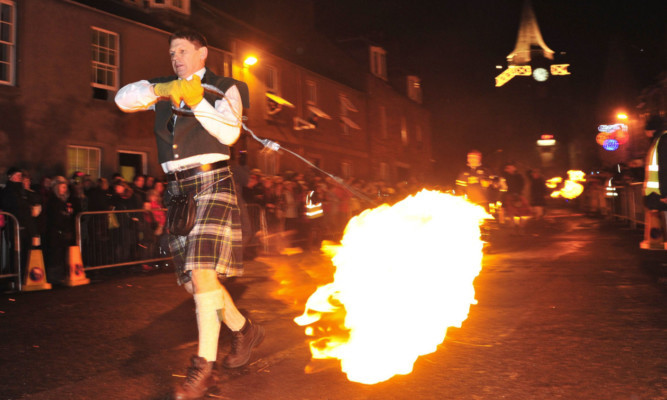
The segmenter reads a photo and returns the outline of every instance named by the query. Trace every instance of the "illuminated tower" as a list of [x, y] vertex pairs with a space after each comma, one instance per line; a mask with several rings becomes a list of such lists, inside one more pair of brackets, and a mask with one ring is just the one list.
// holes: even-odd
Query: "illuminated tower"
[[530, 0], [525, 0], [522, 12], [521, 20], [516, 44], [514, 49], [507, 57], [508, 68], [496, 77], [496, 87], [502, 86], [515, 76], [532, 76], [537, 82], [546, 82], [551, 75], [567, 75], [571, 74], [567, 70], [569, 64], [549, 64], [554, 58], [554, 51], [548, 47], [542, 37]]

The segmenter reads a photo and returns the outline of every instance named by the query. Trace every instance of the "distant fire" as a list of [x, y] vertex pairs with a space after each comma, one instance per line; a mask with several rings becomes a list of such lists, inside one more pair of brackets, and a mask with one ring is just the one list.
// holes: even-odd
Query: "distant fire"
[[473, 281], [481, 270], [482, 248], [479, 225], [484, 218], [490, 218], [481, 207], [471, 204], [462, 198], [439, 192], [423, 190], [414, 196], [410, 196], [393, 206], [385, 205], [363, 212], [348, 223], [340, 246], [326, 246], [336, 268], [333, 282], [318, 288], [307, 301], [304, 314], [294, 319], [296, 323], [306, 327], [306, 334], [313, 337], [310, 344], [313, 359], [335, 358], [341, 360], [341, 368], [351, 381], [372, 384], [384, 381], [397, 374], [409, 374], [418, 356], [433, 353], [445, 338], [448, 327], [459, 327], [467, 317], [471, 304], [476, 304]]
[[[578, 182], [586, 182], [584, 171], [574, 170], [570, 170], [567, 172], [568, 178], [560, 189], [553, 191], [550, 196], [553, 198], [562, 197], [568, 199], [574, 199], [583, 193], [584, 186]], [[554, 189], [562, 182], [562, 177], [556, 177], [547, 181], [547, 187]]]

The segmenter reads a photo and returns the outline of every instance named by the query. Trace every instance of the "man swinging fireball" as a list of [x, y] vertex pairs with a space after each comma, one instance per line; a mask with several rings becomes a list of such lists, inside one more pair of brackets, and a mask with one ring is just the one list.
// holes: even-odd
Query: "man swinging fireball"
[[[172, 34], [169, 39], [169, 53], [175, 76], [138, 81], [127, 85], [120, 89], [115, 98], [116, 103], [123, 112], [155, 111], [154, 131], [156, 139], [159, 160], [169, 182], [165, 200], [169, 208], [169, 197], [192, 194], [196, 200], [196, 215], [194, 228], [180, 236], [170, 232], [169, 241], [179, 283], [194, 297], [199, 335], [198, 354], [192, 357], [185, 381], [176, 387], [174, 393], [174, 399], [194, 399], [202, 397], [217, 384], [218, 378], [215, 366], [221, 321], [233, 332], [231, 351], [222, 361], [226, 368], [238, 368], [248, 363], [252, 349], [260, 344], [264, 336], [264, 329], [243, 316], [236, 307], [230, 295], [217, 277], [241, 275], [243, 271], [242, 254], [241, 219], [228, 163], [230, 148], [240, 136], [242, 109], [249, 106], [247, 84], [230, 78], [217, 76], [205, 67], [208, 51], [206, 39], [196, 31], [184, 30]], [[213, 86], [224, 93], [224, 98], [204, 91], [202, 83]]]

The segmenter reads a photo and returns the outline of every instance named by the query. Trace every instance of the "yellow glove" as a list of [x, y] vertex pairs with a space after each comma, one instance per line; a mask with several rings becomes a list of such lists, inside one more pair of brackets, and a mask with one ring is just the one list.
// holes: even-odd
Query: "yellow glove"
[[201, 84], [201, 81], [198, 75], [194, 75], [190, 81], [184, 80], [180, 80], [180, 93], [181, 97], [188, 107], [192, 108], [201, 102], [203, 98], [204, 94], [204, 90]]
[[169, 97], [176, 106], [180, 106], [181, 94], [181, 87], [180, 80], [176, 79], [171, 81], [163, 83], [158, 83], [154, 85], [153, 90], [155, 94], [160, 97]]

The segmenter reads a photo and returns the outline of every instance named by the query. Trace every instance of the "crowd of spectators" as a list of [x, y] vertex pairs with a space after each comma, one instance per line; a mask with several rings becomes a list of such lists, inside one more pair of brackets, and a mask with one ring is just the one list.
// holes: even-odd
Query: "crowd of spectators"
[[[33, 182], [28, 171], [10, 167], [5, 185], [0, 190], [0, 210], [15, 215], [20, 227], [22, 270], [25, 270], [29, 249], [37, 247], [42, 248], [48, 281], [52, 283], [61, 283], [67, 278], [68, 258], [68, 247], [76, 244], [75, 230], [76, 216], [82, 212], [94, 211], [103, 212], [131, 210], [148, 210], [142, 214], [146, 220], [140, 225], [124, 226], [119, 214], [103, 215], [105, 224], [81, 230], [82, 236], [91, 235], [97, 239], [106, 238], [114, 232], [142, 229], [120, 239], [139, 243], [145, 254], [156, 254], [164, 240], [166, 217], [164, 199], [166, 184], [162, 177], [138, 175], [129, 183], [118, 172], [107, 178], [94, 179], [78, 171], [69, 177], [59, 176], [43, 177], [40, 182]], [[266, 174], [236, 162], [233, 169], [243, 213], [245, 256], [253, 259], [269, 242], [276, 250], [299, 247], [305, 250], [318, 250], [322, 240], [339, 240], [350, 218], [364, 209], [384, 203], [392, 203], [420, 189], [415, 181], [390, 186], [382, 181], [368, 181], [352, 178], [339, 182], [314, 171], [302, 172], [287, 171], [280, 174]], [[4, 229], [8, 220], [0, 214], [0, 225], [3, 242], [9, 246], [13, 243], [13, 229]], [[10, 252], [3, 248], [2, 273], [11, 265]], [[119, 249], [104, 249], [109, 252], [125, 252], [130, 247], [107, 241]], [[265, 215], [266, 226], [260, 224], [260, 214]]]
[[[135, 176], [132, 182], [128, 182], [119, 174], [114, 174], [110, 179], [100, 178], [95, 181], [91, 177], [80, 172], [75, 172], [69, 179], [63, 176], [43, 177], [39, 183], [33, 182], [28, 171], [11, 167], [7, 172], [7, 181], [0, 191], [0, 210], [12, 214], [18, 221], [22, 270], [26, 268], [29, 253], [31, 248], [41, 248], [43, 255], [47, 278], [50, 283], [60, 284], [67, 278], [69, 247], [75, 245], [76, 219], [77, 214], [88, 211], [137, 210], [145, 209], [151, 211], [144, 214], [149, 221], [150, 232], [141, 232], [145, 243], [156, 242], [164, 232], [165, 214], [162, 199], [165, 183], [142, 175]], [[11, 219], [2, 217], [0, 223], [2, 228], [3, 242], [6, 246], [14, 246], [14, 229], [4, 229]], [[4, 258], [0, 265], [6, 274], [13, 262], [10, 251], [2, 251]], [[105, 230], [114, 228], [112, 221], [120, 221], [115, 217], [108, 217]], [[109, 234], [99, 231], [84, 231], [82, 235]]]

